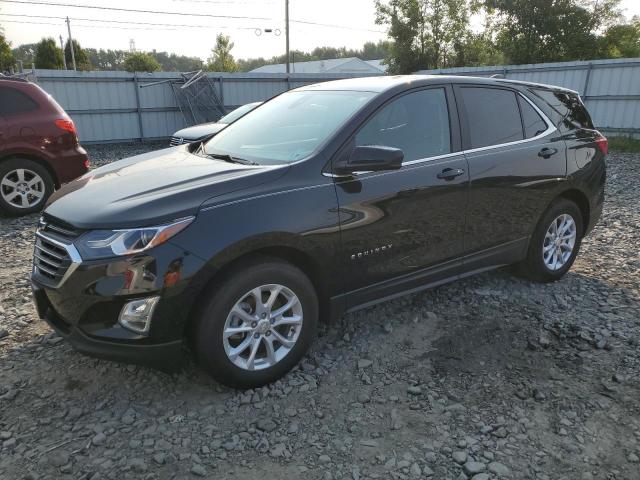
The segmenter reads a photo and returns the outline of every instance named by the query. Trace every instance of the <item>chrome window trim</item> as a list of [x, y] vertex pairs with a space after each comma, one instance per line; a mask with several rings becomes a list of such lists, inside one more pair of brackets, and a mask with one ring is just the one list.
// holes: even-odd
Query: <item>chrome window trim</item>
[[[71, 259], [71, 263], [58, 283], [52, 288], [58, 288], [62, 286], [68, 278], [78, 267], [82, 263], [82, 259], [76, 247], [72, 244], [66, 244], [41, 233], [40, 231], [36, 231], [36, 236], [45, 240], [65, 250]], [[38, 267], [34, 264], [33, 268], [34, 272]]]
[[[474, 153], [502, 147], [521, 144], [538, 140], [558, 130], [544, 112], [528, 98], [520, 92], [513, 92], [517, 95], [529, 103], [540, 116], [547, 126], [547, 129], [534, 137], [510, 142], [480, 147], [472, 149], [462, 150], [455, 152], [412, 160], [402, 163], [402, 168], [406, 165], [414, 165], [434, 161], [459, 155], [473, 154]], [[330, 173], [323, 173], [324, 176], [335, 178], [343, 178], [346, 176]], [[364, 174], [371, 173], [366, 171], [359, 172], [351, 174], [356, 176]]]

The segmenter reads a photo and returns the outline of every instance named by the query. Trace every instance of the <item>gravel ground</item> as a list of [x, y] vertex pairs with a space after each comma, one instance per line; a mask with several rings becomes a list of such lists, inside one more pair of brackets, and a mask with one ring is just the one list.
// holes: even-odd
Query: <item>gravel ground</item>
[[[640, 240], [640, 155], [611, 154], [605, 215], [584, 246], [572, 271], [556, 285], [538, 285], [516, 278], [504, 269], [389, 302], [344, 317], [334, 325], [322, 327], [314, 348], [298, 369], [274, 385], [242, 393], [218, 386], [192, 364], [176, 375], [81, 356], [35, 317], [28, 281], [36, 215], [21, 219], [0, 219], [0, 478], [139, 479], [208, 478], [409, 479], [640, 479], [640, 262], [637, 251]], [[90, 150], [98, 164], [150, 148], [112, 145]]]

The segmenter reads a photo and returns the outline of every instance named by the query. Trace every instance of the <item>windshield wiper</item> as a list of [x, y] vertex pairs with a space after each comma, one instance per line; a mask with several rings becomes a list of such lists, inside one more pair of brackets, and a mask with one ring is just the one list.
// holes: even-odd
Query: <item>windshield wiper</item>
[[212, 158], [225, 161], [225, 162], [242, 164], [245, 165], [259, 165], [258, 163], [248, 160], [226, 154], [214, 154], [206, 153], [205, 154], [203, 150], [204, 155], [210, 158]]

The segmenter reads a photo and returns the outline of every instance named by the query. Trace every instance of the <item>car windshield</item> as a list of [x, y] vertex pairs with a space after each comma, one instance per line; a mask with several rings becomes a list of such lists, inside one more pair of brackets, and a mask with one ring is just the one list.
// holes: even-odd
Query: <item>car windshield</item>
[[239, 107], [235, 109], [226, 115], [220, 118], [217, 123], [228, 124], [232, 123], [250, 111], [257, 107], [261, 103], [251, 103]]
[[286, 92], [266, 103], [223, 130], [210, 140], [204, 147], [204, 153], [211, 155], [226, 155], [247, 160], [259, 164], [274, 164], [291, 163], [308, 157], [357, 111], [373, 97], [376, 93], [355, 91], [303, 91]]

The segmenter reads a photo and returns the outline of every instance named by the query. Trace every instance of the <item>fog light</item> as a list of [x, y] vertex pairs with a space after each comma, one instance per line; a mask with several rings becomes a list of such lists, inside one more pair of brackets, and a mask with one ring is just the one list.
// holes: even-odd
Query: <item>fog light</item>
[[119, 318], [119, 323], [124, 327], [139, 334], [147, 334], [150, 328], [153, 312], [159, 300], [160, 296], [158, 296], [130, 301], [125, 304], [121, 311]]

